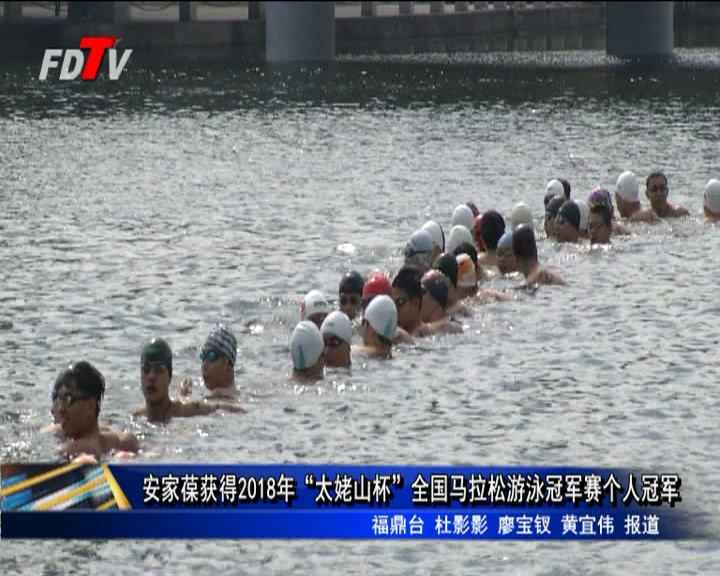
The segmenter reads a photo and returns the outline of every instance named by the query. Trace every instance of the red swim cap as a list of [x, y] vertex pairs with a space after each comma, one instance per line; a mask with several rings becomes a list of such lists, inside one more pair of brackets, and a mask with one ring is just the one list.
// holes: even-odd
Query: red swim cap
[[363, 288], [362, 297], [363, 301], [367, 298], [379, 295], [386, 295], [392, 297], [392, 289], [390, 281], [388, 277], [382, 273], [378, 272], [370, 276], [366, 281]]
[[478, 250], [484, 252], [486, 249], [481, 233], [482, 231], [482, 215], [480, 215], [475, 218], [472, 232], [477, 246]]

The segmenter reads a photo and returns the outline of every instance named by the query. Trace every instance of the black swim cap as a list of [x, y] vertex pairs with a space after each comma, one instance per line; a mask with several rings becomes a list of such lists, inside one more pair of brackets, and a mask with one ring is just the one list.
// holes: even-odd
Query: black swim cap
[[535, 237], [533, 229], [524, 224], [514, 230], [512, 236], [512, 248], [514, 256], [521, 260], [526, 260], [537, 259], [537, 249]]
[[497, 211], [491, 210], [486, 212], [482, 215], [481, 230], [481, 235], [486, 248], [490, 250], [495, 250], [497, 247], [498, 241], [505, 231], [505, 222], [502, 216]]
[[419, 268], [413, 265], [404, 265], [397, 273], [394, 278], [392, 283], [392, 287], [405, 291], [410, 299], [414, 299], [421, 298], [423, 293], [422, 289], [421, 280], [423, 273]]
[[554, 220], [558, 213], [565, 200], [562, 196], [554, 196], [549, 202], [546, 207], [546, 217], [550, 218]]
[[544, 206], [547, 208], [549, 202], [555, 197], [555, 193], [552, 191], [551, 191], [547, 193], [546, 194], [544, 198]]
[[580, 211], [578, 205], [572, 200], [566, 200], [562, 205], [558, 213], [558, 217], [562, 217], [567, 222], [577, 230], [579, 230], [580, 224]]
[[467, 201], [467, 205], [471, 210], [473, 214], [474, 219], [475, 218], [480, 215], [479, 211], [477, 207], [472, 201]]
[[153, 338], [143, 349], [141, 353], [141, 365], [150, 364], [159, 364], [166, 367], [170, 376], [172, 376], [172, 352], [170, 347], [164, 339], [160, 338]]
[[445, 275], [455, 288], [457, 287], [458, 273], [458, 264], [455, 256], [447, 253], [443, 253], [434, 261], [432, 268], [437, 269]]
[[422, 283], [423, 287], [428, 293], [444, 310], [447, 308], [448, 298], [448, 279], [442, 274], [437, 274], [427, 279]]
[[569, 182], [565, 179], [561, 178], [557, 178], [558, 181], [560, 181], [563, 187], [564, 191], [565, 199], [570, 199], [571, 190], [571, 186]]
[[350, 271], [343, 275], [339, 285], [339, 293], [354, 294], [362, 295], [364, 284], [364, 280], [360, 273], [356, 271]]

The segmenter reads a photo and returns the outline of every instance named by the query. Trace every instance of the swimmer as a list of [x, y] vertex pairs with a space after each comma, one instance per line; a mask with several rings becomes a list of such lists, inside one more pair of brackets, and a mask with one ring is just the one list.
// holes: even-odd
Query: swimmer
[[572, 200], [566, 200], [560, 208], [556, 217], [554, 226], [555, 236], [558, 242], [565, 243], [577, 243], [579, 239], [580, 217], [580, 210], [576, 203]]
[[[63, 435], [61, 423], [61, 406], [59, 401], [58, 392], [59, 388], [63, 381], [59, 378], [55, 381], [51, 395], [51, 412], [53, 423], [44, 427], [40, 431], [41, 434], [53, 434], [62, 438]], [[106, 425], [99, 424], [100, 430], [112, 431], [112, 428]]]
[[473, 239], [470, 231], [463, 226], [458, 225], [452, 228], [446, 242], [445, 252], [449, 253], [453, 253], [461, 244], [466, 243], [473, 244]]
[[551, 180], [547, 183], [545, 192], [544, 201], [544, 205], [546, 209], [552, 198], [556, 197], [560, 197], [564, 200], [569, 199], [569, 193], [567, 197], [565, 195], [565, 187], [560, 179], [555, 178]]
[[538, 284], [548, 284], [565, 285], [565, 282], [558, 274], [544, 266], [540, 265], [538, 261], [536, 241], [532, 228], [523, 225], [513, 232], [512, 241], [513, 252], [515, 257], [518, 269], [525, 277], [529, 287]]
[[481, 234], [482, 226], [482, 215], [478, 215], [475, 219], [471, 233], [472, 238], [474, 242], [478, 252], [484, 252], [486, 248], [485, 247], [482, 238]]
[[655, 214], [661, 218], [673, 218], [686, 216], [690, 214], [687, 209], [679, 205], [670, 204], [667, 199], [669, 194], [669, 184], [667, 176], [662, 171], [658, 171], [650, 173], [646, 180], [646, 196], [651, 203], [651, 207]]
[[414, 232], [407, 243], [404, 250], [405, 264], [415, 265], [424, 270], [428, 270], [432, 262], [433, 246], [433, 240], [429, 231], [425, 229], [421, 229]]
[[544, 230], [548, 239], [555, 236], [555, 221], [560, 208], [565, 201], [564, 196], [555, 196], [547, 203], [545, 211]]
[[587, 202], [584, 200], [575, 200], [575, 202], [578, 207], [580, 213], [579, 236], [581, 238], [588, 238], [588, 227], [589, 215], [590, 211]]
[[[366, 282], [363, 291], [361, 304], [363, 312], [375, 297], [381, 295], [385, 295], [392, 298], [392, 288], [389, 278], [384, 274], [378, 272], [370, 276]], [[395, 343], [412, 343], [412, 338], [403, 328], [396, 328], [394, 339]]]
[[324, 379], [324, 356], [325, 344], [319, 328], [312, 322], [305, 320], [298, 323], [292, 332], [289, 343], [293, 367], [292, 378], [296, 380], [309, 381]]
[[396, 306], [398, 328], [402, 327], [409, 334], [414, 337], [430, 336], [440, 329], [439, 325], [434, 325], [422, 322], [422, 312], [423, 290], [421, 283], [422, 273], [420, 269], [414, 266], [403, 266], [397, 273], [392, 283], [392, 298]]
[[456, 333], [462, 332], [462, 327], [447, 316], [448, 292], [449, 280], [440, 272], [436, 270], [431, 270], [424, 275], [421, 279], [421, 284], [424, 289], [421, 309], [423, 322], [434, 325], [437, 331]]
[[505, 222], [502, 216], [497, 212], [492, 210], [484, 213], [482, 219], [482, 226], [480, 232], [486, 249], [485, 253], [481, 254], [478, 259], [478, 263], [485, 268], [497, 267], [497, 259], [496, 250], [499, 239], [505, 231]]
[[445, 238], [443, 229], [436, 221], [430, 220], [424, 224], [422, 228], [430, 233], [433, 245], [431, 261], [433, 261], [445, 250]]
[[618, 178], [616, 183], [615, 198], [618, 210], [621, 217], [626, 219], [631, 222], [652, 222], [660, 220], [652, 209], [643, 209], [640, 202], [639, 193], [639, 188], [636, 176], [632, 171], [624, 171]]
[[[492, 289], [486, 288], [482, 288], [478, 285], [481, 280], [485, 278], [485, 273], [482, 267], [477, 264], [477, 253], [472, 245], [467, 243], [463, 243], [455, 250], [454, 254], [458, 263], [458, 280], [459, 298], [464, 299], [468, 298], [485, 302], [496, 300], [504, 301], [511, 300], [510, 296], [502, 292]], [[467, 255], [472, 265], [472, 274], [461, 266], [460, 256]], [[465, 286], [460, 290], [461, 274], [466, 274], [464, 282]], [[472, 285], [469, 283], [472, 279]]]
[[477, 281], [480, 282], [487, 279], [487, 274], [483, 267], [478, 264], [478, 253], [473, 244], [464, 242], [453, 250], [453, 255], [457, 257], [460, 254], [467, 254], [473, 262]]
[[352, 324], [348, 316], [340, 311], [335, 311], [328, 315], [321, 327], [321, 334], [324, 341], [325, 367], [351, 367], [351, 361], [352, 329]]
[[[218, 324], [212, 330], [208, 336], [199, 355], [201, 362], [201, 371], [204, 384], [209, 392], [207, 399], [224, 398], [237, 398], [237, 392], [234, 369], [237, 352], [237, 342], [232, 332], [222, 324]], [[182, 381], [178, 396], [183, 401], [187, 401], [191, 396], [193, 383], [191, 378], [186, 378]]]
[[373, 357], [392, 358], [392, 345], [397, 327], [398, 317], [397, 309], [391, 297], [383, 294], [375, 297], [364, 311], [363, 324], [363, 345], [358, 351]]
[[608, 209], [611, 215], [611, 229], [613, 234], [618, 235], [629, 235], [630, 233], [623, 225], [615, 220], [615, 214], [611, 194], [607, 189], [601, 188], [597, 188], [590, 193], [587, 200], [591, 213], [594, 206], [604, 204]]
[[133, 433], [123, 433], [108, 429], [100, 429], [98, 422], [102, 400], [105, 392], [105, 379], [96, 367], [86, 361], [81, 361], [71, 365], [60, 373], [56, 379], [57, 389], [58, 414], [63, 433], [69, 440], [60, 450], [71, 458], [83, 453], [98, 457], [113, 451], [137, 452], [141, 447], [137, 438]]
[[503, 276], [517, 272], [518, 270], [512, 247], [512, 240], [513, 232], [507, 229], [498, 242], [497, 253], [497, 265], [498, 269]]
[[528, 205], [523, 202], [518, 202], [513, 208], [511, 214], [511, 229], [513, 230], [523, 224], [529, 227], [534, 227], [533, 215]]
[[448, 280], [448, 293], [447, 312], [451, 315], [472, 316], [470, 309], [459, 300], [457, 287], [458, 281], [458, 265], [456, 257], [450, 254], [443, 254], [433, 263], [433, 268], [441, 272]]
[[713, 221], [720, 220], [720, 180], [712, 179], [707, 182], [704, 190], [703, 203], [704, 212], [706, 219]]
[[186, 417], [210, 414], [218, 410], [223, 410], [231, 412], [246, 412], [240, 405], [229, 403], [183, 402], [171, 399], [169, 395], [169, 389], [172, 376], [172, 352], [166, 341], [160, 338], [155, 338], [144, 347], [141, 353], [141, 387], [147, 405], [133, 413], [133, 417], [146, 417], [149, 422], [166, 422], [174, 417]]
[[474, 223], [475, 217], [470, 207], [465, 204], [460, 204], [454, 210], [451, 219], [451, 228], [455, 226], [463, 226], [469, 231], [471, 231]]
[[612, 231], [612, 224], [611, 213], [608, 207], [604, 202], [593, 206], [590, 210], [588, 226], [588, 236], [591, 244], [609, 244]]
[[316, 290], [312, 290], [305, 295], [301, 302], [300, 307], [300, 321], [307, 320], [312, 321], [319, 329], [327, 315], [331, 312], [331, 308], [323, 292]]
[[363, 277], [356, 271], [351, 271], [344, 274], [340, 282], [338, 291], [340, 310], [352, 321], [360, 314], [362, 294], [364, 283]]

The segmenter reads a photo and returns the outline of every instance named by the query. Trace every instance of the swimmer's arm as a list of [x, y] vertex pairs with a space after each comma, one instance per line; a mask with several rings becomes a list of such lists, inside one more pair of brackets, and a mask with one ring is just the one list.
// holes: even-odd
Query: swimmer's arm
[[117, 437], [118, 437], [116, 448], [118, 450], [135, 453], [140, 450], [140, 443], [137, 437], [132, 433], [127, 432], [125, 433], [118, 433]]
[[211, 414], [219, 410], [230, 412], [246, 412], [240, 405], [227, 402], [209, 401], [206, 402], [196, 401], [188, 403], [181, 403], [179, 406], [179, 412], [178, 416], [182, 416], [186, 417]]
[[675, 214], [679, 217], [684, 216], [688, 216], [689, 212], [685, 207], [681, 206], [677, 206], [675, 210]]
[[411, 335], [407, 331], [400, 327], [397, 327], [395, 336], [393, 339], [394, 344], [405, 343], [411, 344], [414, 342]]
[[484, 301], [493, 299], [499, 301], [511, 301], [512, 297], [508, 294], [494, 289], [482, 289], [477, 293], [476, 299]]
[[60, 425], [58, 424], [50, 424], [40, 429], [40, 433], [43, 434], [56, 434], [58, 435], [62, 433], [62, 429]]
[[144, 407], [142, 408], [137, 410], [132, 413], [132, 416], [137, 418], [138, 417], [143, 417], [147, 416], [147, 409], [148, 408]]
[[177, 397], [180, 402], [186, 402], [190, 400], [192, 393], [193, 382], [191, 378], [184, 378], [179, 386]]

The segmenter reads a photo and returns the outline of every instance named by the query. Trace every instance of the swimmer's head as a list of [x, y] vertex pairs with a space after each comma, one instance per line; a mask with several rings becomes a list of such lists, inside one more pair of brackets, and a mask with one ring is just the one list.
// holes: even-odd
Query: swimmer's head
[[712, 179], [707, 182], [704, 190], [703, 203], [705, 216], [710, 219], [720, 219], [720, 180]]
[[415, 265], [423, 269], [428, 269], [432, 263], [433, 245], [433, 240], [429, 231], [425, 229], [419, 229], [414, 232], [407, 243], [404, 252], [405, 264]]
[[511, 228], [514, 229], [523, 224], [532, 227], [533, 225], [533, 218], [532, 213], [528, 205], [523, 202], [518, 202], [513, 208], [511, 214]]
[[559, 179], [552, 179], [547, 183], [545, 193], [545, 198], [544, 200], [546, 208], [549, 202], [552, 198], [556, 196], [561, 197], [564, 199], [565, 193], [564, 187], [562, 183]]
[[324, 370], [324, 356], [325, 344], [319, 328], [312, 322], [306, 320], [298, 323], [293, 331], [291, 335], [289, 344], [293, 366], [293, 374], [298, 377], [309, 378], [322, 378]]
[[457, 247], [466, 242], [472, 244], [473, 240], [472, 236], [469, 230], [463, 226], [453, 226], [446, 242], [446, 247], [445, 251], [449, 253], [453, 253]]
[[481, 235], [485, 246], [488, 251], [493, 251], [497, 248], [497, 244], [499, 239], [505, 231], [505, 222], [502, 216], [497, 211], [491, 210], [485, 212], [482, 217], [482, 222]]
[[572, 200], [566, 200], [560, 208], [556, 217], [555, 224], [555, 236], [559, 242], [576, 242], [579, 236], [580, 218], [580, 210], [576, 203]]
[[468, 254], [463, 253], [456, 256], [456, 260], [458, 273], [457, 280], [457, 286], [459, 290], [473, 289], [477, 287], [477, 279], [476, 268]]
[[210, 390], [231, 387], [234, 383], [234, 369], [237, 352], [237, 342], [231, 330], [222, 324], [218, 324], [210, 332], [199, 354], [202, 365], [202, 375], [205, 386]]
[[172, 375], [172, 351], [167, 342], [161, 338], [155, 338], [143, 347], [140, 358], [142, 391], [147, 402], [151, 404], [166, 401], [169, 397], [169, 387]]
[[480, 214], [479, 210], [476, 205], [472, 201], [468, 201], [466, 204], [471, 210], [474, 218], [478, 216]]
[[97, 368], [87, 361], [81, 361], [69, 366], [58, 374], [53, 389], [53, 396], [54, 412], [56, 412], [64, 434], [70, 438], [76, 439], [90, 433], [96, 425], [105, 391], [105, 381], [103, 376]]
[[358, 271], [350, 271], [343, 275], [339, 285], [338, 293], [340, 310], [348, 316], [352, 320], [359, 314], [363, 289], [364, 285], [364, 280]]
[[597, 188], [590, 192], [587, 202], [591, 212], [593, 208], [599, 205], [603, 205], [606, 206], [611, 215], [611, 220], [614, 215], [614, 208], [611, 194], [607, 189], [601, 188]]
[[636, 175], [631, 171], [626, 171], [621, 173], [616, 182], [616, 198], [619, 198], [628, 203], [639, 203], [639, 187]]
[[567, 180], [563, 178], [558, 178], [562, 185], [565, 199], [570, 199], [571, 193], [571, 186], [568, 180]]
[[507, 229], [498, 242], [497, 253], [497, 266], [501, 274], [509, 274], [517, 271], [517, 268], [513, 252], [512, 245], [513, 232]]
[[307, 320], [313, 322], [319, 328], [327, 315], [331, 312], [331, 308], [323, 292], [316, 290], [312, 290], [305, 295], [301, 302], [300, 307], [300, 321]]
[[421, 282], [425, 292], [422, 304], [422, 318], [423, 322], [434, 322], [445, 317], [448, 304], [449, 292], [449, 281], [442, 273], [437, 270], [430, 270], [422, 277]]
[[545, 220], [544, 225], [546, 234], [549, 238], [555, 236], [555, 221], [560, 208], [565, 201], [564, 196], [554, 196], [547, 204], [545, 212]]
[[451, 227], [458, 226], [463, 226], [469, 231], [472, 229], [475, 217], [471, 209], [465, 204], [460, 204], [454, 210], [451, 219]]
[[422, 228], [430, 233], [433, 244], [432, 261], [434, 261], [436, 257], [444, 251], [445, 247], [445, 238], [443, 229], [435, 220], [429, 220], [424, 224]]
[[535, 236], [532, 228], [527, 226], [522, 225], [512, 232], [512, 247], [518, 269], [524, 274], [530, 264], [537, 262], [537, 249]]
[[380, 272], [376, 272], [368, 277], [363, 288], [361, 309], [365, 310], [368, 305], [376, 296], [383, 295], [392, 296], [392, 288], [389, 278], [384, 274]]
[[403, 266], [397, 273], [392, 283], [392, 298], [396, 306], [398, 317], [398, 325], [406, 331], [411, 332], [421, 323], [421, 309], [423, 293], [423, 289], [421, 284], [422, 272], [417, 267], [411, 266]]
[[340, 311], [334, 311], [329, 314], [321, 326], [321, 333], [324, 340], [325, 362], [325, 366], [342, 367], [348, 367], [351, 363], [352, 323], [347, 315]]
[[478, 251], [484, 252], [486, 249], [482, 237], [482, 214], [475, 218], [473, 226], [471, 233], [472, 238], [474, 241]]
[[590, 208], [590, 212], [588, 224], [588, 234], [591, 244], [609, 244], [612, 231], [612, 218], [611, 213], [606, 203], [599, 203], [594, 205]]
[[391, 346], [396, 333], [398, 320], [398, 313], [394, 302], [391, 296], [383, 295], [375, 296], [364, 311], [363, 334], [363, 340], [365, 345], [372, 346], [378, 346], [388, 348]]
[[665, 207], [669, 193], [669, 182], [667, 176], [661, 171], [654, 171], [646, 178], [646, 196], [651, 203], [652, 208], [657, 212], [657, 208], [661, 209]]
[[575, 200], [575, 202], [578, 207], [580, 214], [580, 219], [579, 230], [581, 236], [587, 236], [589, 216], [589, 206], [585, 200]]
[[473, 263], [478, 281], [482, 278], [482, 271], [478, 270], [478, 266], [477, 262], [478, 258], [478, 253], [474, 245], [470, 243], [464, 242], [457, 247], [453, 252], [453, 256], [457, 256], [461, 254], [467, 254], [470, 258], [471, 262]]
[[444, 253], [438, 257], [438, 258], [433, 264], [432, 268], [438, 270], [443, 273], [448, 280], [452, 288], [457, 288], [458, 278], [458, 265], [455, 256], [451, 254]]

